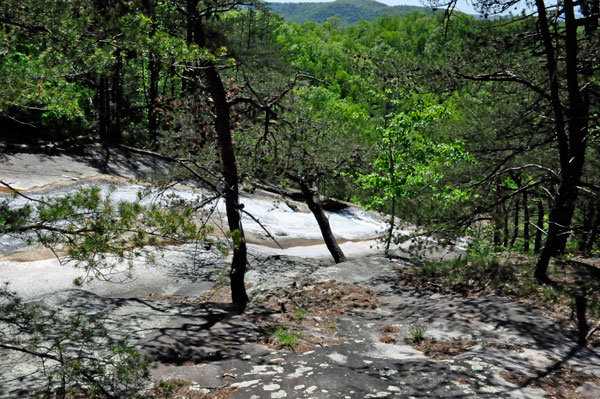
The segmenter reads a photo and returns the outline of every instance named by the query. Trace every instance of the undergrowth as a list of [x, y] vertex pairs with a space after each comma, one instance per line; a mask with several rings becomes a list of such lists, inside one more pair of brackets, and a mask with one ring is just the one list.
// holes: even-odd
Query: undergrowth
[[415, 266], [406, 280], [420, 286], [432, 289], [464, 294], [486, 293], [523, 299], [532, 299], [541, 304], [552, 306], [568, 307], [573, 309], [576, 295], [584, 293], [587, 298], [587, 318], [600, 319], [600, 281], [589, 272], [584, 269], [569, 264], [565, 261], [557, 260], [550, 264], [548, 276], [557, 284], [549, 285], [539, 284], [533, 277], [533, 272], [535, 265], [535, 259], [521, 255], [507, 253], [482, 256], [477, 254], [459, 258], [449, 261], [431, 262]]

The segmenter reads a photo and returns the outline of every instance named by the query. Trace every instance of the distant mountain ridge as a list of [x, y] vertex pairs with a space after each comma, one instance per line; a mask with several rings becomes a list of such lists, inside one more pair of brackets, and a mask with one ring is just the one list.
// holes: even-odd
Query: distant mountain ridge
[[267, 3], [268, 7], [274, 12], [283, 16], [287, 21], [302, 23], [307, 21], [321, 23], [326, 22], [328, 18], [333, 17], [339, 18], [344, 25], [351, 25], [355, 24], [362, 19], [369, 21], [376, 19], [384, 15], [402, 15], [414, 11], [418, 11], [424, 13], [433, 13], [431, 8], [416, 6], [391, 6], [372, 0], [338, 0], [331, 2], [307, 3]]

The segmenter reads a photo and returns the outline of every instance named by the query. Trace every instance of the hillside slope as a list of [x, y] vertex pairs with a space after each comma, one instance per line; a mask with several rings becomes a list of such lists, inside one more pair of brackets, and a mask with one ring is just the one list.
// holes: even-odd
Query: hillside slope
[[412, 6], [391, 6], [372, 0], [337, 0], [332, 2], [306, 3], [268, 3], [269, 7], [272, 11], [281, 15], [288, 21], [301, 23], [310, 21], [320, 23], [326, 22], [328, 18], [333, 17], [339, 18], [344, 25], [351, 25], [356, 23], [362, 19], [369, 21], [376, 19], [384, 15], [392, 15], [396, 14], [401, 15], [414, 11], [419, 11], [425, 13], [432, 13], [431, 9], [426, 7]]

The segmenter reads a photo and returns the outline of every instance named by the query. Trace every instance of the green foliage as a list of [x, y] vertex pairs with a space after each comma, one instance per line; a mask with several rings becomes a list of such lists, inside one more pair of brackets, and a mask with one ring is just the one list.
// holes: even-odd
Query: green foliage
[[297, 320], [301, 320], [305, 318], [309, 313], [308, 309], [300, 307], [295, 310], [295, 316]]
[[47, 394], [67, 395], [85, 393], [89, 397], [131, 397], [145, 387], [150, 378], [149, 367], [149, 359], [141, 355], [139, 351], [129, 346], [125, 339], [113, 340], [103, 322], [101, 314], [87, 314], [51, 309], [36, 303], [26, 303], [5, 285], [0, 291], [0, 317], [2, 321], [2, 333], [0, 337], [0, 349], [21, 353], [38, 361], [47, 385], [45, 389]]
[[557, 305], [563, 307], [574, 308], [575, 296], [585, 292], [587, 300], [587, 310], [592, 317], [597, 317], [599, 313], [598, 280], [581, 270], [572, 269], [568, 270], [558, 264], [554, 264], [550, 273], [557, 283], [550, 285], [544, 285], [537, 282], [532, 276], [534, 265], [533, 260], [516, 254], [488, 254], [487, 250], [481, 253], [471, 251], [467, 257], [461, 257], [450, 261], [434, 262], [428, 262], [418, 266], [413, 269], [417, 285], [425, 287], [431, 286], [438, 290], [440, 286], [446, 287], [445, 292], [454, 292], [463, 293], [485, 290], [486, 294], [504, 295], [519, 298], [525, 298], [529, 301], [538, 300], [540, 305], [547, 306]]
[[211, 288], [211, 292], [215, 292], [224, 287], [228, 284], [229, 280], [230, 268], [228, 267], [223, 267], [216, 272], [215, 281], [215, 285]]
[[521, 291], [524, 293], [530, 288], [522, 288], [526, 286], [529, 287], [529, 278], [523, 278], [522, 271], [527, 270], [526, 274], [531, 271], [531, 265], [523, 265], [520, 260], [511, 261], [505, 258], [501, 258], [497, 256], [489, 256], [487, 257], [472, 257], [458, 258], [452, 261], [430, 262], [415, 268], [415, 274], [423, 280], [440, 281], [453, 284], [460, 284], [466, 289], [465, 285], [474, 285], [478, 287], [489, 287], [500, 294], [512, 294]]
[[[160, 206], [155, 201], [148, 205], [142, 205], [143, 195], [140, 191], [135, 202], [111, 201], [110, 194], [103, 196], [97, 187], [79, 189], [64, 196], [31, 201], [21, 206], [13, 206], [10, 199], [0, 202], [0, 234], [33, 234], [36, 241], [58, 253], [65, 255], [58, 259], [64, 263], [72, 262], [86, 271], [86, 279], [100, 278], [109, 279], [123, 275], [128, 278], [130, 271], [119, 265], [127, 261], [132, 268], [135, 257], [144, 256], [150, 261], [156, 255], [145, 246], [155, 246], [165, 242], [196, 240], [203, 239], [209, 230], [206, 225], [197, 225], [193, 220], [193, 206], [176, 200], [168, 200]], [[85, 279], [79, 279], [74, 282], [79, 285], [83, 283]]]
[[427, 327], [424, 325], [419, 324], [415, 324], [415, 325], [410, 326], [409, 332], [414, 342], [417, 343], [421, 342], [425, 337], [425, 335], [427, 331]]
[[441, 106], [423, 106], [422, 109], [409, 112], [392, 114], [385, 128], [380, 128], [376, 155], [373, 165], [374, 172], [367, 174], [356, 174], [356, 183], [364, 189], [374, 192], [364, 204], [371, 207], [384, 205], [387, 201], [415, 195], [424, 188], [439, 182], [443, 176], [442, 168], [450, 166], [458, 162], [472, 159], [463, 149], [459, 140], [452, 143], [440, 143], [436, 142], [422, 130], [425, 126], [439, 121], [444, 117], [445, 111]]
[[269, 3], [268, 8], [274, 12], [283, 16], [288, 21], [300, 23], [307, 22], [326, 23], [335, 24], [334, 18], [338, 20], [339, 24], [350, 25], [357, 23], [361, 20], [372, 21], [384, 15], [402, 15], [414, 11], [419, 11], [423, 13], [431, 12], [430, 8], [414, 6], [388, 6], [379, 2], [367, 0], [337, 0], [332, 2], [298, 3]]
[[426, 280], [430, 279], [433, 280], [442, 277], [446, 278], [452, 282], [463, 282], [468, 277], [464, 275], [465, 269], [467, 262], [463, 259], [459, 257], [451, 261], [435, 262], [427, 262], [419, 266], [414, 268], [414, 273], [421, 279]]
[[326, 326], [328, 328], [337, 330], [338, 329], [338, 325], [335, 321], [331, 321], [327, 323]]
[[165, 381], [161, 381], [156, 385], [154, 389], [160, 394], [163, 394], [172, 395], [177, 389], [182, 387], [186, 385], [186, 382], [182, 380], [169, 380]]
[[493, 225], [484, 229], [473, 231], [475, 230], [469, 230], [468, 233], [476, 233], [474, 234], [469, 234], [473, 237], [471, 241], [468, 246], [468, 252], [469, 256], [475, 259], [481, 260], [490, 259], [496, 256], [497, 251], [495, 246], [493, 242], [490, 238], [492, 234]]
[[292, 350], [296, 347], [302, 337], [299, 333], [291, 331], [285, 326], [281, 326], [274, 329], [273, 335], [277, 344], [285, 348]]

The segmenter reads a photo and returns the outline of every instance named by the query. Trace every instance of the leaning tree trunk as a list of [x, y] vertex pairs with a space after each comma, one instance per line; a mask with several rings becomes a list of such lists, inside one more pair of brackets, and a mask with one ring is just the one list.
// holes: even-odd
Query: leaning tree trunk
[[578, 47], [578, 25], [575, 15], [575, 5], [572, 0], [564, 0], [564, 27], [565, 31], [564, 42], [564, 76], [568, 97], [568, 107], [564, 107], [560, 95], [560, 87], [558, 79], [560, 73], [554, 47], [554, 39], [550, 32], [550, 25], [547, 19], [545, 4], [543, 0], [536, 0], [540, 31], [546, 57], [546, 69], [550, 91], [550, 98], [553, 112], [557, 146], [559, 151], [561, 170], [558, 192], [553, 201], [549, 215], [549, 228], [544, 247], [539, 256], [534, 274], [535, 278], [541, 282], [548, 282], [547, 269], [551, 256], [564, 252], [570, 230], [570, 226], [575, 209], [578, 192], [577, 186], [582, 176], [584, 163], [588, 127], [589, 101], [583, 98], [579, 82]]
[[248, 298], [245, 288], [244, 282], [247, 260], [247, 252], [244, 234], [242, 227], [238, 190], [238, 178], [237, 165], [231, 132], [230, 106], [226, 98], [226, 92], [219, 74], [213, 62], [207, 60], [204, 71], [206, 75], [208, 91], [212, 97], [216, 116], [215, 121], [215, 126], [221, 153], [222, 170], [225, 182], [225, 201], [228, 224], [233, 240], [233, 258], [230, 273], [230, 283], [232, 294], [232, 301], [239, 311], [243, 311], [248, 303]]
[[551, 257], [564, 252], [567, 238], [570, 232], [570, 225], [574, 213], [577, 197], [577, 186], [582, 172], [580, 168], [576, 173], [571, 173], [564, 175], [560, 184], [558, 194], [555, 199], [549, 215], [548, 223], [549, 227], [545, 243], [537, 262], [534, 277], [541, 282], [548, 282], [547, 271], [549, 263]]
[[315, 218], [318, 224], [326, 245], [336, 263], [340, 263], [345, 261], [345, 256], [337, 243], [330, 226], [327, 216], [325, 215], [323, 207], [318, 197], [318, 193], [316, 193], [310, 188], [306, 182], [300, 179], [295, 179], [298, 183], [301, 189], [305, 201]]

